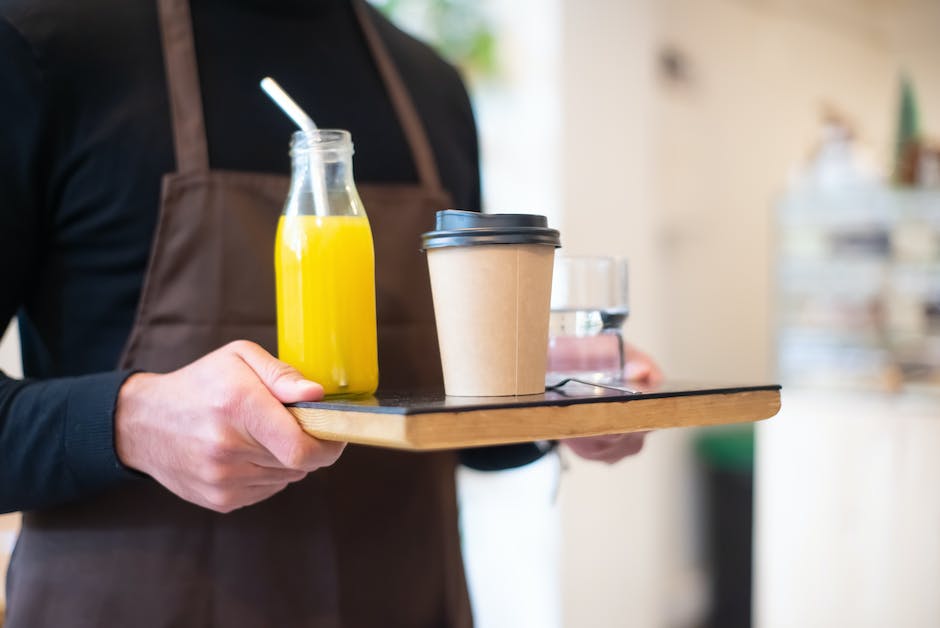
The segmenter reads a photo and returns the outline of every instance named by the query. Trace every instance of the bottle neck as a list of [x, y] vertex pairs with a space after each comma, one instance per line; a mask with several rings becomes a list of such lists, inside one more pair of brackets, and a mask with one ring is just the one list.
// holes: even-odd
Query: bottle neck
[[365, 215], [353, 178], [352, 160], [353, 148], [348, 132], [323, 130], [313, 134], [300, 132], [295, 134], [291, 151], [293, 170], [290, 195], [284, 211], [285, 215], [353, 216]]
[[314, 176], [321, 176], [324, 184], [329, 191], [350, 186], [355, 187], [353, 178], [352, 159], [351, 154], [342, 159], [323, 160], [321, 155], [317, 155], [310, 151], [292, 154], [292, 180], [300, 182], [307, 187], [313, 187], [315, 183]]

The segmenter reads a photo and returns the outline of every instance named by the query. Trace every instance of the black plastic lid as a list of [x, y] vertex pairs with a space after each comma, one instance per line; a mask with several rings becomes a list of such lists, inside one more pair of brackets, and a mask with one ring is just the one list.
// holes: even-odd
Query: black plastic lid
[[488, 214], [459, 210], [444, 210], [437, 212], [435, 230], [422, 234], [422, 249], [449, 247], [500, 244], [542, 244], [560, 248], [560, 236], [557, 230], [548, 228], [546, 216], [526, 214]]

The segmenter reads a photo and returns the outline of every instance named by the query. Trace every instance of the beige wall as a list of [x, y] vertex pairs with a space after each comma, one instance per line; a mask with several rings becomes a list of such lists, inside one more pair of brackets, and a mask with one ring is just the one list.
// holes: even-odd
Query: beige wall
[[[914, 75], [926, 128], [940, 139], [940, 39], [934, 36], [940, 19], [940, 3], [917, 0], [886, 2], [843, 0], [826, 3], [774, 0], [599, 0], [588, 2], [565, 2], [563, 128], [565, 214], [562, 220], [567, 248], [574, 252], [609, 252], [630, 256], [634, 311], [629, 324], [630, 334], [651, 348], [672, 374], [687, 377], [763, 378], [771, 373], [771, 276], [774, 198], [782, 191], [792, 168], [802, 162], [816, 139], [822, 105], [834, 105], [855, 121], [861, 137], [883, 164], [890, 155], [900, 67]], [[655, 71], [657, 52], [668, 43], [688, 58], [690, 80], [683, 84], [667, 84]]]
[[[812, 2], [808, 0], [565, 0], [563, 43], [564, 234], [569, 251], [625, 254], [631, 259], [632, 307], [628, 336], [654, 353], [671, 376], [694, 379], [766, 380], [773, 377], [773, 203], [786, 184], [789, 171], [806, 157], [816, 138], [821, 105], [833, 104], [855, 121], [863, 139], [881, 161], [890, 154], [899, 68], [902, 63], [914, 76], [927, 130], [940, 137], [940, 57], [937, 46], [940, 3], [925, 0]], [[563, 486], [566, 625], [684, 626], [700, 609], [703, 590], [699, 543], [692, 525], [694, 478], [689, 454], [690, 431], [668, 431], [652, 435], [647, 451], [608, 470], [574, 461]], [[681, 84], [665, 82], [656, 72], [656, 53], [664, 43], [679, 49], [689, 62], [689, 81]], [[780, 577], [799, 578], [799, 571], [788, 571]], [[762, 617], [763, 625], [781, 625]]]
[[[657, 239], [662, 223], [656, 184], [657, 164], [650, 157], [656, 138], [655, 30], [657, 7], [654, 1], [623, 2], [616, 0], [586, 2], [564, 1], [563, 60], [563, 180], [565, 204], [562, 227], [567, 252], [624, 255], [630, 259], [632, 311], [626, 334], [669, 365], [667, 327], [661, 304], [664, 294], [661, 246]], [[564, 612], [564, 626], [658, 626], [687, 624], [700, 608], [701, 589], [692, 557], [696, 553], [686, 525], [691, 504], [686, 498], [687, 435], [676, 430], [651, 435], [645, 453], [611, 467], [583, 462], [571, 456], [562, 485]]]

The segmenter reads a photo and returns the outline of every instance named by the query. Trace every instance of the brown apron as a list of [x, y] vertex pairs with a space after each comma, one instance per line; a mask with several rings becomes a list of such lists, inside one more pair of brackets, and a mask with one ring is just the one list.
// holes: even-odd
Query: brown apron
[[[7, 628], [84, 627], [378, 627], [469, 626], [471, 622], [459, 546], [452, 453], [412, 454], [349, 446], [335, 467], [314, 473], [266, 501], [223, 516], [187, 503], [148, 479], [76, 504], [27, 514], [10, 570]], [[179, 367], [232, 340], [245, 337], [276, 352], [273, 247], [276, 225], [288, 188], [288, 177], [210, 170], [188, 0], [158, 0], [178, 172], [164, 176], [159, 220], [136, 320], [121, 365], [162, 373]], [[418, 247], [418, 235], [433, 224], [434, 211], [453, 205], [441, 187], [431, 147], [410, 98], [361, 1], [353, 2], [358, 20], [411, 149], [419, 175], [420, 184], [358, 186], [373, 228], [376, 251], [378, 328], [382, 387], [439, 385], [441, 379], [427, 269]]]

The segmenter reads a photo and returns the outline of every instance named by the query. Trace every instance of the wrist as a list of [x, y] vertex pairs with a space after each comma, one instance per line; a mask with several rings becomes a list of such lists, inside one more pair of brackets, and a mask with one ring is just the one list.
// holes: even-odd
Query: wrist
[[159, 376], [155, 374], [140, 372], [132, 375], [126, 379], [119, 391], [114, 417], [114, 432], [115, 450], [119, 460], [126, 467], [146, 474], [146, 449], [140, 446], [141, 434], [141, 420], [147, 413], [146, 409], [153, 383]]

